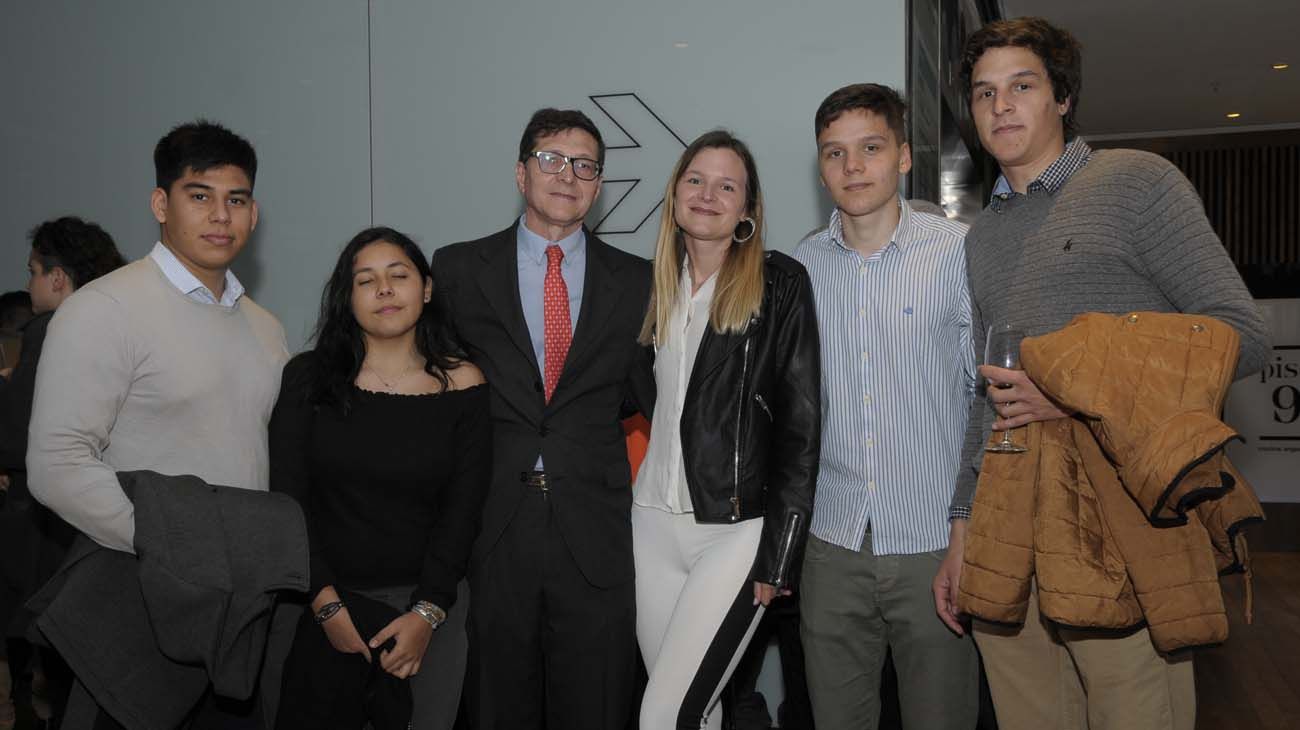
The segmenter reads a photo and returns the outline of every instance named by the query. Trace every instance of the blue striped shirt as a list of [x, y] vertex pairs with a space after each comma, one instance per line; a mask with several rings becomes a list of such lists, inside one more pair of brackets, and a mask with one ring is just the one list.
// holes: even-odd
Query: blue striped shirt
[[914, 210], [900, 199], [901, 217], [890, 243], [866, 259], [844, 242], [839, 210], [833, 211], [828, 228], [814, 233], [799, 244], [793, 256], [805, 265], [812, 280], [821, 338], [823, 423], [820, 465], [811, 530], [820, 539], [857, 552], [870, 525], [873, 554], [911, 554], [944, 549], [948, 541], [948, 516], [976, 377], [971, 334], [971, 313], [963, 248], [966, 225]]

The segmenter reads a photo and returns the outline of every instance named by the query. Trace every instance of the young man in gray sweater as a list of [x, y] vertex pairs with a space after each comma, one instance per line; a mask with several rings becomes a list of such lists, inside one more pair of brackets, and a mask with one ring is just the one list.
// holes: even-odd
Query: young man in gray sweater
[[[989, 325], [1011, 323], [1033, 337], [1062, 328], [1078, 313], [1148, 311], [1197, 313], [1213, 316], [1233, 326], [1242, 337], [1238, 377], [1259, 370], [1269, 349], [1263, 319], [1207, 218], [1195, 189], [1173, 165], [1156, 155], [1130, 150], [1093, 150], [1073, 132], [1081, 79], [1081, 50], [1072, 35], [1036, 17], [991, 23], [973, 34], [965, 45], [962, 74], [982, 146], [998, 160], [1001, 172], [990, 204], [968, 231], [966, 246], [976, 352], [982, 352]], [[1039, 615], [1033, 594], [1024, 627], [998, 627], [975, 620], [974, 634], [983, 656], [1001, 728], [1193, 728], [1195, 703], [1191, 658], [1171, 659], [1156, 652], [1145, 628], [1124, 635], [1071, 630], [1044, 624]], [[1022, 372], [984, 365], [979, 373], [1000, 388], [989, 389], [990, 409], [981, 399], [972, 407], [957, 486], [950, 509], [953, 539], [933, 584], [937, 611], [953, 630], [963, 630], [954, 610], [965, 532], [988, 433], [1066, 416]]]
[[[193, 474], [208, 483], [266, 491], [269, 478], [267, 428], [287, 353], [283, 329], [275, 317], [250, 299], [229, 267], [247, 243], [258, 219], [253, 190], [257, 164], [255, 152], [247, 141], [219, 125], [201, 121], [176, 127], [158, 143], [154, 153], [157, 186], [151, 197], [151, 210], [160, 225], [160, 240], [148, 255], [80, 288], [61, 305], [51, 321], [38, 368], [27, 458], [30, 491], [34, 497], [95, 541], [110, 548], [134, 553], [135, 513], [115, 474], [120, 471], [150, 470], [169, 475]], [[251, 718], [221, 718], [211, 726], [234, 727], [256, 726]]]

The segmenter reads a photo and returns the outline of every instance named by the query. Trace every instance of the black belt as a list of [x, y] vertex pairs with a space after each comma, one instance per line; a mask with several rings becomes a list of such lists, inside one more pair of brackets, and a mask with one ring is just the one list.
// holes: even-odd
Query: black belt
[[527, 486], [539, 489], [543, 492], [549, 492], [549, 479], [547, 475], [544, 471], [525, 471], [520, 473], [520, 481]]

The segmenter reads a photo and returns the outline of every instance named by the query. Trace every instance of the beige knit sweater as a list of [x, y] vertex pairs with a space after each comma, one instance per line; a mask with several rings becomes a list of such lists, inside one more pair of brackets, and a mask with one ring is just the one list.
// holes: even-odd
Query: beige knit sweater
[[267, 428], [287, 353], [283, 329], [276, 318], [245, 295], [231, 308], [195, 302], [175, 288], [151, 259], [143, 258], [85, 286], [61, 305], [51, 323], [38, 369], [27, 461], [30, 488], [34, 497], [103, 546], [133, 552], [134, 513], [115, 476], [117, 470], [151, 470], [170, 475], [192, 474], [209, 483], [266, 491], [269, 477]]

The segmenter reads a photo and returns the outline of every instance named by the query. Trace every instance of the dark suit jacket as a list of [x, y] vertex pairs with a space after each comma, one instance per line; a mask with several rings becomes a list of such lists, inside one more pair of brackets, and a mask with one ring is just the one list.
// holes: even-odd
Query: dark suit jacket
[[633, 398], [630, 380], [641, 355], [636, 341], [648, 303], [651, 278], [650, 262], [614, 248], [586, 232], [587, 259], [582, 302], [565, 366], [550, 403], [544, 401], [541, 370], [533, 350], [519, 295], [516, 224], [487, 238], [442, 247], [433, 256], [435, 291], [457, 337], [491, 385], [494, 434], [492, 483], [471, 565], [478, 562], [494, 548], [523, 495], [519, 474], [534, 468], [539, 451], [552, 486], [549, 495], [559, 529], [581, 572], [594, 586], [607, 587], [631, 580], [633, 573], [630, 520], [631, 478], [621, 420]]

